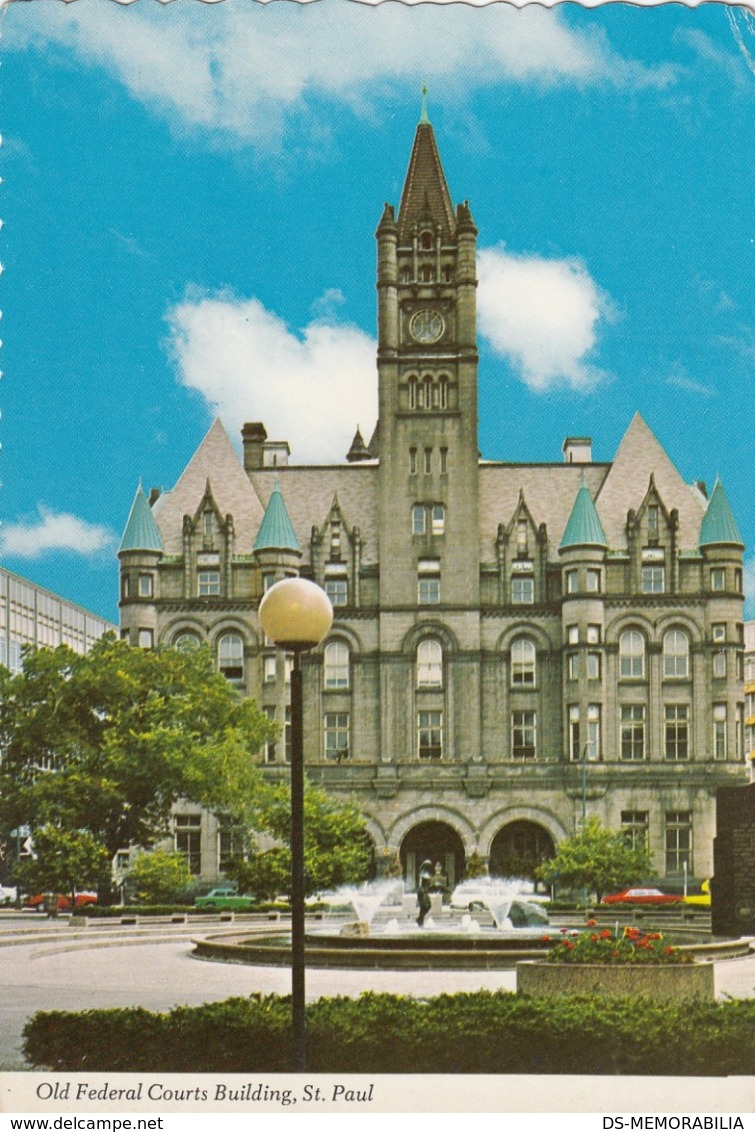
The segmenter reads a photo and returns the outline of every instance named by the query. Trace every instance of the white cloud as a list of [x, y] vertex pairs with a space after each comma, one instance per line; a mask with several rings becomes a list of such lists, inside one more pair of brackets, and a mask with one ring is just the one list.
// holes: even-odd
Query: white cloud
[[0, 526], [0, 555], [24, 559], [36, 559], [47, 553], [66, 552], [89, 557], [112, 553], [117, 543], [117, 536], [105, 526], [90, 523], [70, 513], [56, 512], [42, 504], [38, 504], [37, 514]]
[[468, 5], [407, 7], [403, 4], [275, 4], [268, 7], [228, 0], [221, 4], [134, 5], [125, 10], [113, 4], [80, 0], [74, 5], [26, 5], [11, 12], [4, 33], [5, 49], [22, 49], [31, 43], [52, 52], [56, 46], [110, 72], [138, 99], [169, 119], [176, 127], [218, 134], [245, 143], [278, 149], [289, 121], [322, 130], [316, 110], [307, 108], [321, 99], [341, 101], [358, 114], [367, 113], [399, 83], [416, 90], [419, 75], [427, 79], [435, 97], [455, 100], [473, 88], [508, 81], [547, 87], [558, 83], [607, 84], [620, 87], [665, 86], [674, 81], [675, 70], [667, 65], [652, 69], [615, 53], [602, 29], [571, 29], [562, 13], [531, 6], [523, 10], [496, 3], [481, 13]]
[[478, 295], [479, 331], [495, 352], [508, 358], [526, 385], [536, 392], [544, 392], [555, 386], [564, 386], [587, 393], [607, 376], [590, 358], [597, 346], [599, 323], [615, 317], [610, 301], [590, 276], [584, 264], [575, 259], [550, 260], [533, 255], [515, 255], [501, 245], [480, 251], [478, 259], [479, 286]]
[[712, 387], [688, 377], [681, 368], [667, 378], [667, 384], [690, 393], [706, 397], [712, 397], [716, 395], [716, 390]]
[[170, 347], [183, 385], [198, 391], [234, 433], [247, 421], [262, 420], [271, 439], [290, 441], [294, 463], [343, 461], [358, 423], [367, 442], [377, 416], [376, 342], [357, 327], [316, 318], [297, 334], [255, 298], [240, 298], [225, 292], [213, 295], [191, 293], [166, 315], [171, 333]]

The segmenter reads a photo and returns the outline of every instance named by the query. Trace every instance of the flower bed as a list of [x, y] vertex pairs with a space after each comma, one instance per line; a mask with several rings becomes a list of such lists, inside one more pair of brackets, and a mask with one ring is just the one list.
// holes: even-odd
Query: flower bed
[[618, 935], [607, 929], [590, 931], [596, 922], [588, 921], [588, 930], [580, 932], [564, 930], [554, 940], [554, 945], [544, 960], [517, 964], [517, 992], [525, 995], [540, 996], [559, 994], [582, 995], [589, 994], [631, 996], [646, 995], [658, 1000], [671, 1001], [697, 997], [711, 999], [715, 997], [713, 964], [697, 963], [690, 954], [665, 942], [662, 933], [654, 932], [645, 933], [635, 927], [627, 927]]

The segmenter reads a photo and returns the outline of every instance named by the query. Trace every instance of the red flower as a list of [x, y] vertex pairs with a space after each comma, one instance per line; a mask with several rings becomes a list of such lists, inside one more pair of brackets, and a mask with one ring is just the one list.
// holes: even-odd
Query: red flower
[[599, 934], [599, 938], [604, 939], [612, 938], [612, 934], [610, 930], [604, 929]]
[[619, 950], [613, 950], [611, 954], [613, 958], [620, 958], [621, 954]]
[[586, 926], [591, 927], [597, 926], [597, 921], [593, 919], [588, 919], [586, 922]]
[[541, 942], [550, 942], [551, 938], [549, 935], [544, 935], [539, 938], [541, 938]]

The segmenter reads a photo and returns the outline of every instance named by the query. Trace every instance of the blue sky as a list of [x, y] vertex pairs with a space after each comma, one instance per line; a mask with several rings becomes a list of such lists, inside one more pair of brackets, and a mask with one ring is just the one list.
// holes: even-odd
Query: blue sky
[[752, 13], [720, 5], [580, 8], [361, 5], [344, 0], [262, 6], [246, 0], [119, 6], [107, 0], [38, 1], [3, 8], [0, 84], [3, 348], [0, 559], [6, 566], [115, 620], [118, 545], [137, 483], [171, 487], [217, 413], [235, 437], [244, 420], [263, 420], [272, 439], [289, 438], [295, 462], [341, 460], [358, 422], [367, 435], [375, 421], [375, 230], [384, 201], [398, 202], [426, 79], [430, 112], [454, 201], [469, 199], [480, 233], [480, 445], [485, 457], [526, 461], [559, 460], [565, 435], [592, 435], [595, 459], [610, 459], [634, 412], [639, 409], [688, 480], [722, 477], [744, 535], [755, 593], [752, 422], [755, 418], [755, 47]]

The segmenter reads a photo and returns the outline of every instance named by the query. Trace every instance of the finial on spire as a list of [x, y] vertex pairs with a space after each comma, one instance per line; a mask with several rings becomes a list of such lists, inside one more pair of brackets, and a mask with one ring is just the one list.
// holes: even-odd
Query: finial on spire
[[427, 89], [426, 84], [423, 80], [422, 89], [422, 96], [421, 109], [420, 124], [429, 124], [429, 119], [427, 111]]

